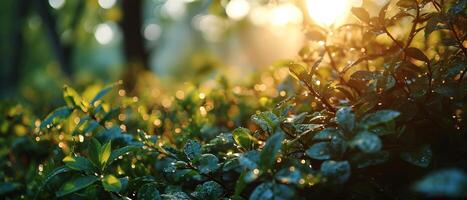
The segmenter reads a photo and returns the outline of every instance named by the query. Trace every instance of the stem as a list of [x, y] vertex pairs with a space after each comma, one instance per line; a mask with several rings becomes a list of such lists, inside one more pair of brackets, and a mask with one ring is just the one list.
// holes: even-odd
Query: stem
[[[458, 44], [459, 47], [462, 52], [463, 52], [465, 58], [466, 57], [467, 59], [467, 49], [463, 46], [463, 42], [459, 37], [455, 28], [451, 22], [448, 22], [449, 27], [453, 36]], [[460, 75], [459, 79], [458, 80], [459, 85], [462, 81], [464, 76], [465, 76], [467, 69], [467, 68], [465, 68]]]
[[[305, 136], [309, 134], [310, 133], [316, 132], [318, 130], [314, 129], [309, 129], [311, 130], [308, 130], [300, 134], [293, 139], [291, 140], [287, 143], [288, 145], [293, 144], [296, 142], [298, 142], [304, 146], [305, 148], [306, 146], [300, 139]], [[322, 129], [317, 129], [320, 130]]]
[[417, 32], [416, 33], [416, 28], [420, 15], [420, 9], [418, 3], [416, 3], [416, 15], [413, 21], [412, 27], [407, 41], [404, 49], [408, 48], [413, 40], [413, 39], [415, 36]]
[[457, 33], [453, 25], [449, 22], [448, 24], [450, 28], [452, 34], [456, 40], [457, 44], [458, 42], [459, 47], [464, 54], [465, 57], [467, 57], [467, 51], [465, 47], [464, 47], [461, 39], [459, 38]]
[[438, 12], [441, 11], [441, 6], [434, 0], [431, 1], [431, 2], [434, 6], [435, 8]]
[[345, 81], [342, 77], [338, 69], [338, 67], [333, 58], [330, 50], [328, 46], [325, 43], [324, 47], [327, 54], [330, 60], [331, 65], [338, 75], [339, 79], [342, 83], [345, 83]]
[[302, 81], [306, 84], [305, 85], [309, 91], [323, 103], [327, 109], [329, 111], [333, 113], [337, 112], [336, 111], [335, 108], [315, 91], [311, 84], [307, 81]]
[[330, 60], [331, 65], [336, 72], [340, 82], [351, 88], [359, 95], [360, 95], [360, 92], [355, 88], [348, 84], [347, 85], [347, 81], [343, 78], [342, 73], [343, 72], [340, 72], [336, 63], [329, 48], [325, 43], [324, 46], [326, 53], [328, 56]]
[[[404, 48], [390, 33], [385, 26], [384, 30], [385, 32], [401, 50], [404, 50]], [[405, 92], [408, 97], [410, 97], [410, 92], [407, 90], [411, 90], [405, 87], [409, 87], [405, 84], [405, 80], [402, 85], [405, 86], [403, 91]], [[396, 81], [400, 83], [400, 82], [397, 78], [393, 72], [391, 72], [391, 74]], [[404, 58], [405, 60], [405, 55]]]
[[397, 41], [387, 29], [385, 26], [384, 31], [391, 39], [399, 48], [403, 50], [405, 48], [398, 42], [400, 41]]

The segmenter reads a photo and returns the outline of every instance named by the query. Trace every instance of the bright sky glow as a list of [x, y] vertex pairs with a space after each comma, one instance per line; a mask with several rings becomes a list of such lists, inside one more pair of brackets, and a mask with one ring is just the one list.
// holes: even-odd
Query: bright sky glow
[[226, 13], [228, 16], [230, 18], [234, 20], [240, 20], [242, 19], [249, 13], [250, 7], [249, 3], [245, 0], [231, 0], [226, 6]]
[[345, 20], [352, 6], [355, 6], [355, 0], [306, 0], [307, 9], [311, 18], [317, 23], [321, 25], [330, 26], [334, 24], [338, 24]]
[[280, 27], [291, 24], [295, 25], [302, 23], [303, 18], [300, 9], [293, 4], [289, 3], [278, 4], [280, 5], [268, 6], [257, 6], [252, 8], [249, 18], [253, 24], [260, 26], [269, 26]]
[[282, 4], [272, 9], [271, 17], [272, 23], [273, 25], [278, 26], [283, 26], [289, 24], [289, 23], [294, 24], [300, 24], [302, 21], [302, 14], [300, 10], [297, 7], [292, 4], [288, 3], [284, 4]]

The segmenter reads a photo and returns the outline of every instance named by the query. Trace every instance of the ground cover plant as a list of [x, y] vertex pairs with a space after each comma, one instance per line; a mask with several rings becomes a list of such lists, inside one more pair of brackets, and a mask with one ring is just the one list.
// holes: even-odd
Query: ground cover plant
[[[11, 102], [2, 102], [1, 107], [0, 195], [5, 199], [202, 199], [393, 199], [462, 198], [467, 196], [467, 163], [466, 100], [467, 88], [466, 11], [467, 1], [401, 0], [387, 4], [374, 15], [362, 7], [354, 7], [351, 11], [358, 21], [331, 29], [313, 25], [306, 25], [307, 41], [296, 59], [277, 62], [256, 84], [234, 87], [223, 77], [217, 78], [215, 86], [203, 92], [199, 91], [199, 85], [191, 85], [177, 92], [169, 101], [153, 102], [142, 95], [150, 91], [140, 91], [141, 97], [128, 94], [121, 82], [108, 85], [97, 92], [88, 92], [65, 85], [63, 89], [63, 105], [38, 121], [28, 108]], [[397, 36], [392, 33], [395, 28], [404, 30]]]

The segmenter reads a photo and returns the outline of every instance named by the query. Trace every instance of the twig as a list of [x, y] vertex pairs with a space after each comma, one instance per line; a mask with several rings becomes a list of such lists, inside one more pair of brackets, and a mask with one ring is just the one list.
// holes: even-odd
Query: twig
[[399, 42], [398, 40], [394, 38], [390, 32], [388, 31], [386, 27], [385, 26], [383, 31], [391, 38], [391, 39], [399, 48], [403, 50], [404, 48]]
[[416, 29], [419, 19], [420, 15], [420, 9], [418, 3], [416, 3], [416, 15], [413, 21], [412, 25], [411, 30], [404, 49], [407, 49], [410, 45], [412, 43], [413, 39], [415, 36], [417, 32]]
[[340, 81], [343, 83], [345, 83], [345, 81], [341, 75], [341, 74], [336, 63], [333, 58], [332, 54], [328, 46], [325, 43], [324, 48], [330, 60], [331, 65], [336, 72], [338, 76]]
[[321, 101], [330, 112], [335, 113], [336, 111], [336, 109], [323, 98], [320, 94], [315, 91], [312, 85], [307, 81], [303, 81], [303, 82], [307, 88], [315, 97], [319, 99], [319, 101]]

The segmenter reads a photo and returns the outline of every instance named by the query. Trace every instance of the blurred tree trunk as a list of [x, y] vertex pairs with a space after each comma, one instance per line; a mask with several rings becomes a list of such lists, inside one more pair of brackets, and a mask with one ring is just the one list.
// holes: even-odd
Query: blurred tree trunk
[[34, 0], [37, 11], [42, 20], [45, 29], [49, 40], [51, 45], [52, 50], [55, 55], [58, 62], [62, 70], [67, 77], [70, 77], [72, 73], [71, 62], [70, 48], [66, 48], [61, 42], [59, 33], [58, 32], [55, 18], [52, 14], [51, 8], [49, 6], [47, 1], [43, 0]]
[[75, 48], [74, 43], [78, 25], [85, 7], [85, 1], [77, 1], [75, 4], [75, 8], [72, 20], [68, 27], [72, 34], [72, 39], [67, 43], [62, 42], [60, 36], [57, 26], [57, 17], [54, 16], [50, 7], [46, 1], [42, 0], [33, 0], [35, 3], [36, 9], [44, 24], [48, 39], [49, 39], [51, 47], [63, 73], [69, 78], [73, 75], [72, 63], [73, 53]]
[[123, 18], [120, 24], [123, 34], [124, 51], [128, 67], [124, 75], [124, 80], [125, 88], [130, 91], [133, 90], [140, 72], [149, 70], [148, 61], [148, 54], [144, 45], [144, 39], [141, 33], [143, 23], [142, 16], [142, 8], [143, 0], [122, 0], [122, 4]]
[[10, 42], [12, 49], [10, 58], [4, 58], [9, 60], [7, 72], [3, 77], [1, 82], [4, 82], [4, 86], [9, 90], [13, 91], [17, 87], [20, 80], [22, 61], [23, 48], [24, 44], [23, 40], [24, 36], [23, 34], [24, 26], [26, 23], [26, 19], [29, 9], [29, 0], [20, 0], [16, 1], [13, 1], [14, 7], [11, 17], [13, 21], [11, 28], [11, 40]]

